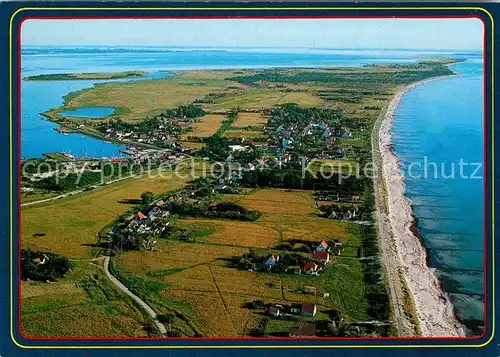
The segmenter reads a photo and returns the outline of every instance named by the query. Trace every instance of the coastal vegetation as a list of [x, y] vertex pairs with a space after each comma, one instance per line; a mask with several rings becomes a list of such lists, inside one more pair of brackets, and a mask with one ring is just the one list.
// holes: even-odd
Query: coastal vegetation
[[126, 72], [108, 73], [66, 73], [48, 74], [44, 74], [33, 76], [29, 76], [22, 79], [28, 81], [45, 81], [68, 80], [102, 80], [121, 79], [146, 76], [149, 73], [142, 71], [124, 71]]

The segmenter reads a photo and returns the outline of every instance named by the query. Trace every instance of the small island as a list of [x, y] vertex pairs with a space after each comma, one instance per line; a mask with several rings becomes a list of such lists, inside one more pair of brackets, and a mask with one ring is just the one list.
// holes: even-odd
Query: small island
[[43, 81], [66, 80], [100, 80], [121, 79], [135, 77], [141, 77], [146, 76], [149, 72], [141, 71], [124, 71], [126, 72], [102, 73], [65, 73], [49, 74], [45, 74], [30, 76], [23, 78], [26, 81]]

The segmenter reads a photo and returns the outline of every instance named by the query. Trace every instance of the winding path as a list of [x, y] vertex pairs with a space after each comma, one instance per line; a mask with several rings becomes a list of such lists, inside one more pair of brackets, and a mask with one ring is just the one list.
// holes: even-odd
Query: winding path
[[109, 270], [109, 265], [110, 257], [105, 255], [104, 260], [104, 271], [107, 277], [122, 291], [130, 297], [136, 302], [150, 315], [158, 329], [165, 338], [168, 331], [163, 324], [158, 320], [158, 316], [154, 310], [145, 302], [132, 292], [123, 284], [115, 277], [113, 276]]

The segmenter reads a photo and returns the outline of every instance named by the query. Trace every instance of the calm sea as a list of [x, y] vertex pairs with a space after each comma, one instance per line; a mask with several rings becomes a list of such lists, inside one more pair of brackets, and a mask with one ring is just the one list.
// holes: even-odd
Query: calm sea
[[483, 233], [484, 224], [483, 207], [484, 193], [483, 166], [484, 121], [483, 114], [483, 62], [477, 58], [472, 58], [467, 62], [453, 65], [452, 69], [460, 75], [426, 83], [411, 90], [404, 96], [396, 114], [393, 128], [395, 151], [402, 160], [401, 164], [406, 184], [406, 195], [412, 200], [421, 235], [430, 252], [430, 262], [435, 268], [454, 304], [458, 316], [471, 326], [480, 325], [484, 322], [483, 301], [483, 250], [484, 246]]

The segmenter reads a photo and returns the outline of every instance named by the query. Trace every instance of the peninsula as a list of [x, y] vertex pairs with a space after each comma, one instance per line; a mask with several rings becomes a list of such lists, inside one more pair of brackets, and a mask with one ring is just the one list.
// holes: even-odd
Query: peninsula
[[28, 81], [45, 81], [68, 80], [102, 80], [121, 79], [146, 76], [149, 72], [141, 71], [124, 71], [126, 72], [103, 73], [67, 73], [45, 74], [24, 77], [23, 80]]
[[[53, 325], [51, 333], [70, 337], [82, 333], [76, 311], [89, 320], [87, 304], [92, 304], [93, 334], [128, 336], [236, 337], [241, 336], [309, 337], [404, 336], [427, 335], [432, 321], [421, 319], [426, 305], [414, 300], [413, 286], [397, 265], [399, 250], [379, 251], [379, 216], [372, 213], [388, 203], [373, 198], [384, 182], [372, 180], [363, 170], [356, 175], [350, 170], [372, 164], [372, 153], [387, 148], [378, 144], [379, 126], [387, 127], [391, 121], [379, 119], [391, 115], [406, 87], [418, 81], [454, 74], [447, 66], [456, 60], [447, 59], [396, 65], [392, 64], [351, 68], [289, 68], [176, 71], [174, 76], [161, 79], [106, 83], [66, 95], [62, 107], [43, 113], [50, 120], [72, 130], [133, 147], [126, 158], [97, 159], [88, 164], [86, 159], [68, 158], [47, 173], [25, 171], [23, 182], [27, 197], [48, 191], [73, 195], [23, 207], [22, 248], [57, 254], [73, 261], [72, 270], [49, 286], [29, 281], [22, 281], [23, 331], [28, 336], [47, 336], [46, 328], [38, 322], [50, 318], [56, 305], [59, 323]], [[117, 182], [109, 167], [127, 168], [130, 176], [148, 161], [150, 171], [166, 161], [183, 175], [147, 175]], [[65, 110], [97, 106], [122, 109], [107, 118], [77, 118], [61, 115]], [[199, 177], [211, 164], [224, 169], [224, 177]], [[401, 290], [411, 293], [393, 295], [385, 281], [389, 280]], [[440, 331], [452, 336], [460, 333], [445, 325]], [[433, 285], [435, 276], [427, 274], [421, 277]], [[98, 184], [105, 170], [109, 184]], [[131, 308], [134, 299], [145, 311]], [[69, 178], [53, 179], [59, 171]], [[54, 297], [53, 289], [59, 288], [61, 296]], [[26, 256], [40, 254], [25, 250]], [[77, 286], [68, 292], [63, 286]], [[75, 184], [76, 173], [83, 178]], [[116, 316], [111, 324], [106, 316]], [[437, 297], [432, 303], [444, 304]]]

